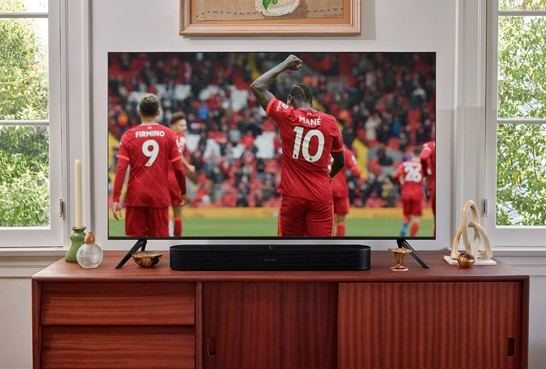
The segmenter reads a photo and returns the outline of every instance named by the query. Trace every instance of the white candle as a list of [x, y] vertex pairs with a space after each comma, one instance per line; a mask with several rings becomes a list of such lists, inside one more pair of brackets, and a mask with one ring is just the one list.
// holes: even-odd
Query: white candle
[[82, 202], [81, 181], [81, 163], [78, 158], [75, 162], [75, 228], [82, 228]]

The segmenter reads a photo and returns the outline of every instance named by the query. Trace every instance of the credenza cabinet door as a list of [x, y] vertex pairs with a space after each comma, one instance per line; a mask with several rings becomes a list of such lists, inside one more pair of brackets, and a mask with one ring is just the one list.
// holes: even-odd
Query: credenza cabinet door
[[85, 368], [102, 369], [194, 369], [196, 348], [195, 309], [195, 283], [105, 282], [88, 283], [84, 282], [67, 283], [63, 282], [55, 283], [34, 284], [36, 298], [34, 305], [36, 320], [40, 324], [36, 326], [34, 337], [39, 338], [34, 344], [35, 368], [48, 369], [81, 369]]
[[339, 290], [339, 369], [365, 368], [370, 369], [428, 369], [432, 368], [453, 369], [499, 369], [522, 368], [520, 360], [522, 349], [526, 349], [521, 336], [521, 300], [522, 288], [520, 282], [459, 282], [341, 283]]
[[337, 367], [337, 283], [251, 282], [247, 283], [227, 282], [203, 283], [203, 333], [204, 369], [331, 369]]

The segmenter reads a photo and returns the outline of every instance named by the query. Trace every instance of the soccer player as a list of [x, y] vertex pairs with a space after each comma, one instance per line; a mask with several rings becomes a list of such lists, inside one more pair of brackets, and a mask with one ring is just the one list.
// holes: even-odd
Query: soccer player
[[[333, 236], [333, 199], [330, 181], [344, 166], [343, 142], [335, 118], [312, 108], [313, 96], [312, 89], [306, 84], [295, 84], [288, 92], [287, 104], [279, 100], [268, 90], [278, 75], [286, 71], [296, 71], [302, 67], [302, 60], [291, 54], [285, 60], [256, 79], [251, 85], [251, 90], [259, 103], [278, 125], [282, 144], [281, 182], [278, 190], [282, 195], [279, 215], [278, 236]], [[331, 156], [333, 161], [329, 170]]]
[[416, 235], [420, 226], [420, 220], [423, 210], [423, 171], [420, 160], [420, 148], [415, 148], [412, 152], [410, 159], [400, 164], [397, 169], [394, 176], [396, 181], [401, 185], [401, 197], [403, 209], [403, 222], [400, 233], [402, 237], [406, 236], [410, 222], [411, 223], [410, 234], [411, 238]]
[[173, 167], [182, 195], [186, 193], [185, 175], [177, 145], [174, 131], [154, 121], [160, 112], [159, 107], [159, 101], [156, 95], [148, 93], [144, 95], [139, 104], [138, 114], [141, 118], [141, 124], [129, 130], [122, 136], [118, 154], [118, 163], [114, 183], [112, 209], [115, 219], [119, 220], [121, 216], [121, 194], [128, 168], [130, 166], [127, 188], [125, 196], [126, 214], [125, 230], [127, 235], [133, 237], [169, 237], [169, 215], [170, 197], [168, 183], [169, 167]]
[[[428, 189], [428, 194], [430, 201], [432, 212], [435, 216], [435, 211], [436, 203], [435, 199], [436, 195], [435, 190], [435, 175], [436, 167], [435, 163], [436, 159], [435, 146], [435, 141], [429, 141], [424, 143], [421, 151], [420, 158], [426, 180], [426, 184]], [[433, 225], [433, 234], [435, 234], [435, 222]]]
[[350, 204], [349, 201], [348, 188], [345, 170], [349, 169], [355, 178], [360, 178], [361, 174], [360, 170], [357, 164], [356, 159], [351, 150], [346, 147], [344, 148], [345, 158], [345, 166], [338, 175], [333, 178], [331, 184], [332, 185], [334, 209], [334, 217], [336, 236], [341, 237], [345, 236], [346, 232], [345, 218], [349, 211]]
[[[185, 114], [182, 112], [175, 112], [168, 121], [170, 126], [176, 134], [176, 141], [179, 152], [181, 156], [181, 160], [186, 173], [192, 175], [195, 171], [195, 166], [191, 165], [185, 158], [186, 142], [187, 123]], [[169, 170], [169, 187], [171, 198], [171, 203], [173, 210], [173, 234], [176, 238], [182, 235], [183, 223], [182, 212], [184, 201], [180, 186], [179, 186], [175, 175], [174, 170]]]
[[424, 142], [420, 155], [420, 159], [424, 174], [426, 179], [426, 183], [428, 188], [430, 201], [433, 214], [435, 214], [435, 161], [436, 157], [435, 150], [435, 141], [430, 141], [425, 143]]

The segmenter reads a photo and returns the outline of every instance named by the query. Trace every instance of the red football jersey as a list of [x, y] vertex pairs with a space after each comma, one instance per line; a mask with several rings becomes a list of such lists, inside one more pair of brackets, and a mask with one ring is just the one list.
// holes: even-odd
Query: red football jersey
[[435, 161], [436, 157], [435, 152], [435, 141], [429, 141], [424, 144], [420, 156], [421, 162], [425, 176], [428, 177], [428, 186], [430, 190], [435, 191]]
[[[174, 169], [171, 165], [169, 172], [169, 185], [171, 188], [171, 192], [173, 192], [173, 194], [178, 194], [180, 190], [175, 173]], [[183, 134], [175, 134], [176, 140], [176, 144], [179, 152], [182, 158], [185, 154], [186, 148], [186, 136]]]
[[176, 142], [179, 152], [182, 156], [185, 154], [186, 146], [186, 142], [187, 140], [185, 135], [183, 134], [175, 134], [176, 138]]
[[400, 164], [395, 173], [395, 179], [402, 185], [401, 194], [401, 200], [419, 200], [424, 198], [422, 185], [423, 179], [423, 170], [420, 162], [410, 160]]
[[311, 109], [296, 109], [274, 98], [268, 104], [266, 111], [278, 124], [282, 143], [282, 156], [281, 181], [278, 191], [283, 194], [315, 201], [332, 203], [332, 192], [330, 184], [329, 169], [331, 158], [331, 152], [339, 152], [343, 150], [343, 144], [336, 120], [333, 116]]
[[[176, 142], [176, 134], [170, 129], [155, 122], [154, 124], [142, 124], [127, 131], [122, 137], [118, 155], [118, 164], [114, 186], [113, 201], [118, 202], [120, 197], [126, 170], [130, 165], [130, 173], [125, 200], [126, 206], [153, 207], [167, 207], [171, 204], [168, 185], [168, 174], [174, 162], [179, 161], [181, 157]], [[185, 194], [185, 182], [183, 192]]]
[[349, 149], [345, 148], [344, 152], [345, 156], [345, 166], [337, 175], [332, 178], [331, 184], [334, 198], [343, 198], [348, 197], [348, 188], [346, 175], [345, 173], [347, 168], [351, 171], [354, 177], [360, 178], [360, 170], [356, 161], [354, 154]]

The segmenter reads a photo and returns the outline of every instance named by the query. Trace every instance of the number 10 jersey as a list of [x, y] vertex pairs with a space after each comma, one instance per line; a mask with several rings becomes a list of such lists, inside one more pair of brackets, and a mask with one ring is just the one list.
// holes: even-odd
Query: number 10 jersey
[[331, 115], [312, 109], [296, 109], [274, 98], [268, 104], [266, 113], [275, 120], [279, 128], [282, 144], [282, 155], [281, 182], [278, 191], [283, 194], [321, 202], [333, 203], [329, 174], [329, 167], [331, 160], [331, 152], [341, 152], [343, 148], [343, 143], [336, 119]]

